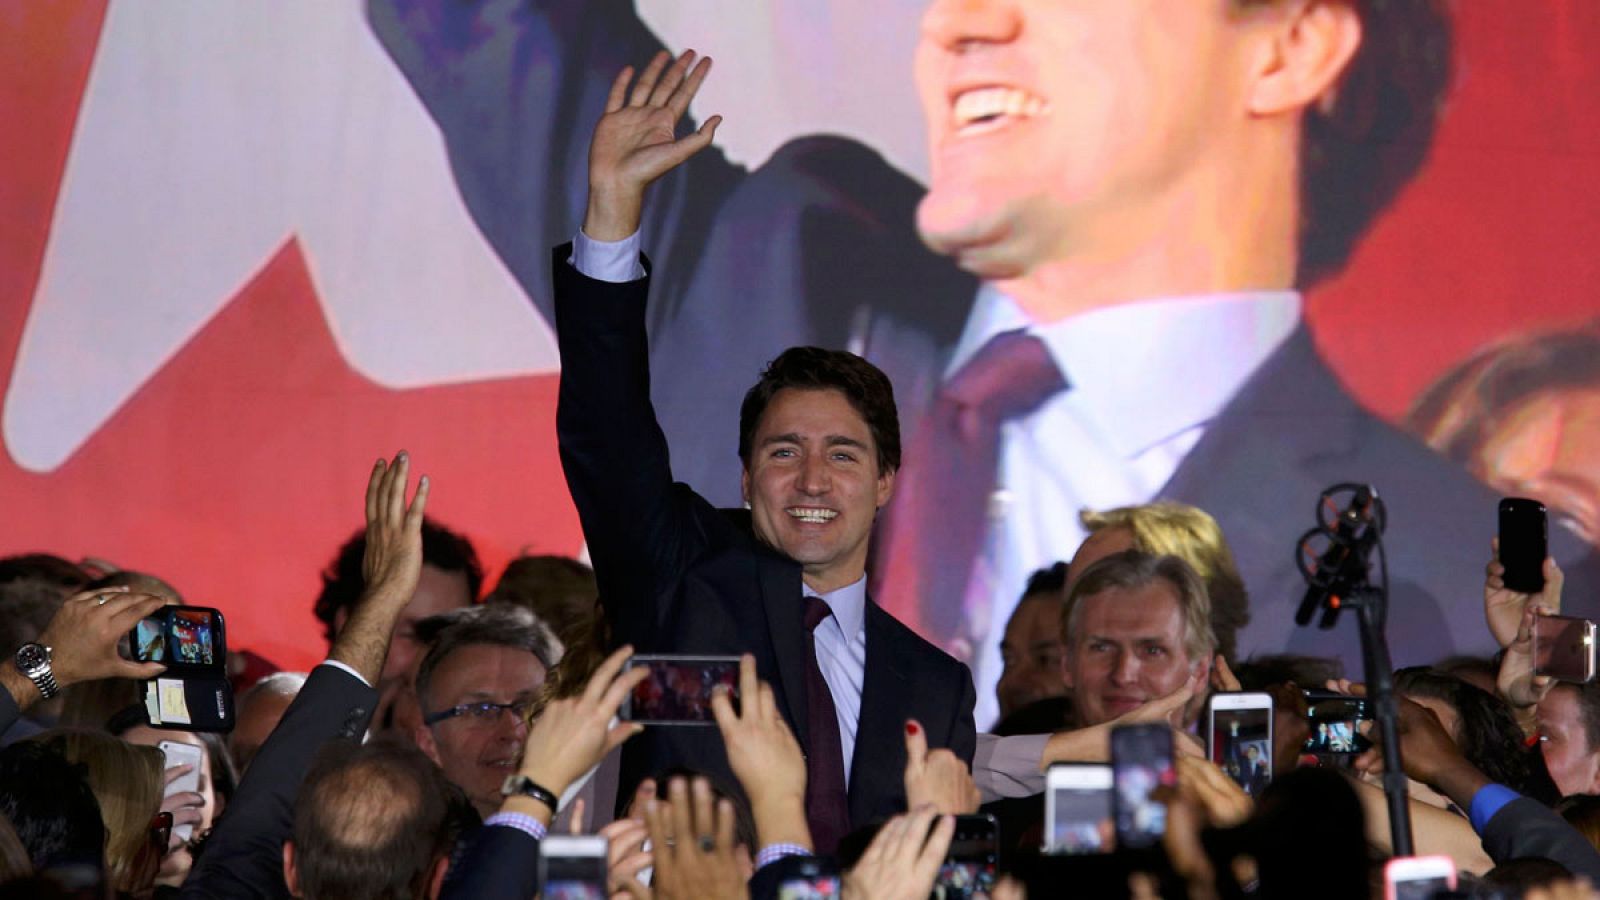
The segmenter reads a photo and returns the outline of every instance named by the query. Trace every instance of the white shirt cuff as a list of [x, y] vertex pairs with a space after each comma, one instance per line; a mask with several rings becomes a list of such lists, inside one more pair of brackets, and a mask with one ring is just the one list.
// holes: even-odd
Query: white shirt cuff
[[350, 666], [340, 661], [332, 659], [327, 659], [319, 665], [335, 667], [349, 674], [369, 688], [373, 686], [363, 676]]
[[594, 280], [618, 283], [634, 281], [644, 277], [645, 273], [640, 257], [641, 238], [638, 231], [618, 241], [601, 241], [590, 238], [580, 229], [573, 240], [573, 252], [568, 261], [583, 275]]

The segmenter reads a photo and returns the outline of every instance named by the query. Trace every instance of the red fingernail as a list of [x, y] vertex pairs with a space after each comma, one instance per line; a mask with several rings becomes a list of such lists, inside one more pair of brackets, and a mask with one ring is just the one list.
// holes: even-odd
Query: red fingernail
[[918, 733], [919, 727], [917, 723], [913, 721], [907, 721], [905, 728], [907, 735], [913, 735]]

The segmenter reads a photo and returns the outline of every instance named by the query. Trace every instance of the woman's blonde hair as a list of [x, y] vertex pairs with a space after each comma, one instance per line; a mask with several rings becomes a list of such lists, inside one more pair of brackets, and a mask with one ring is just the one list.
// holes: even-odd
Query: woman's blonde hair
[[141, 854], [149, 843], [151, 822], [160, 810], [163, 796], [164, 754], [157, 748], [132, 744], [103, 732], [78, 728], [58, 728], [44, 732], [35, 738], [56, 750], [69, 762], [83, 765], [87, 771], [89, 784], [98, 804], [107, 835], [104, 857], [108, 881], [124, 892], [148, 886], [132, 883], [137, 879], [153, 876], [155, 869], [138, 873]]

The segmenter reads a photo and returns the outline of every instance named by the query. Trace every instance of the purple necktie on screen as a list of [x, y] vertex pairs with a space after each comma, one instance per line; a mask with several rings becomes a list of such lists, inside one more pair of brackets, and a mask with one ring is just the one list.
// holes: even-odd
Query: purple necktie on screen
[[821, 672], [816, 653], [815, 629], [832, 614], [831, 609], [819, 596], [805, 596], [805, 622], [807, 630], [808, 653], [805, 660], [805, 680], [809, 745], [807, 758], [806, 814], [817, 854], [832, 854], [850, 828], [846, 779], [843, 764], [843, 751], [836, 710], [830, 690]]
[[891, 613], [927, 638], [949, 649], [960, 634], [966, 590], [990, 520], [989, 503], [998, 472], [1000, 429], [1005, 422], [1029, 414], [1068, 385], [1043, 342], [1019, 329], [994, 336], [940, 388], [932, 409], [924, 416], [898, 480], [887, 525], [886, 553], [877, 569], [881, 584], [877, 594]]

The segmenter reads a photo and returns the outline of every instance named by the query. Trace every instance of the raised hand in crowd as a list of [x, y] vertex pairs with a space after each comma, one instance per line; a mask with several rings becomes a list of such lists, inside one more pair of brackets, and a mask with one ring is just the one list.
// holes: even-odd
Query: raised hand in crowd
[[582, 229], [589, 237], [603, 241], [621, 240], [639, 230], [644, 191], [652, 182], [711, 143], [721, 116], [711, 116], [694, 132], [678, 139], [675, 129], [712, 66], [709, 56], [696, 62], [696, 52], [687, 50], [674, 61], [664, 50], [652, 59], [634, 83], [632, 66], [624, 68], [613, 81], [602, 118], [598, 121], [591, 143], [589, 157], [589, 202]]
[[652, 884], [655, 895], [666, 900], [740, 900], [749, 896], [745, 873], [735, 853], [735, 812], [729, 799], [715, 799], [708, 780], [696, 777], [691, 784], [678, 776], [668, 781], [668, 800], [663, 802], [652, 799], [645, 810], [655, 861]]
[[925, 805], [931, 806], [939, 813], [953, 815], [968, 814], [977, 812], [981, 797], [968, 766], [950, 750], [941, 748], [930, 751], [927, 746], [926, 733], [918, 722], [910, 720], [905, 725], [905, 744], [907, 756], [904, 778], [908, 809], [915, 809]]
[[[611, 724], [625, 698], [649, 673], [644, 666], [620, 673], [633, 650], [626, 645], [605, 658], [580, 694], [551, 701], [530, 728], [524, 746], [519, 772], [539, 786], [559, 797], [572, 783], [596, 765], [614, 749], [644, 729], [642, 725], [630, 722]], [[531, 816], [547, 825], [555, 811], [536, 799], [520, 795], [508, 798], [501, 809]]]
[[[627, 897], [633, 900], [649, 900], [653, 896], [651, 887], [640, 880], [641, 873], [653, 866], [653, 852], [644, 845], [649, 841], [648, 826], [642, 819], [620, 818], [603, 827], [598, 833], [608, 840], [607, 863], [607, 894], [613, 897]], [[651, 797], [655, 792], [655, 783], [647, 780]]]
[[329, 658], [352, 667], [368, 685], [378, 685], [398, 617], [414, 595], [423, 560], [421, 529], [430, 487], [426, 474], [419, 479], [414, 496], [408, 506], [409, 456], [401, 450], [391, 463], [379, 459], [371, 471], [365, 497], [366, 540], [363, 567], [365, 589], [330, 648]]
[[[135, 593], [125, 586], [77, 593], [65, 601], [35, 642], [49, 649], [51, 675], [59, 687], [105, 678], [149, 679], [166, 671], [161, 663], [139, 663], [120, 657], [117, 644], [140, 619], [151, 614], [168, 602], [164, 598], [144, 593]], [[19, 710], [24, 710], [42, 698], [38, 687], [13, 664], [0, 665], [0, 683], [15, 701]]]
[[1533, 632], [1536, 616], [1548, 614], [1541, 603], [1536, 602], [1525, 607], [1516, 636], [1505, 648], [1496, 682], [1497, 692], [1510, 708], [1523, 733], [1530, 736], [1539, 733], [1537, 707], [1555, 684], [1550, 676], [1534, 674]]
[[930, 895], [954, 834], [955, 820], [952, 815], [939, 815], [932, 806], [924, 806], [891, 819], [881, 827], [855, 866], [844, 878], [842, 888], [843, 900], [926, 900]]
[[1534, 605], [1544, 608], [1548, 614], [1559, 614], [1561, 607], [1561, 596], [1564, 580], [1564, 574], [1553, 558], [1547, 558], [1543, 564], [1544, 589], [1535, 595], [1514, 591], [1506, 587], [1503, 580], [1505, 569], [1499, 558], [1499, 541], [1496, 537], [1492, 542], [1492, 557], [1486, 568], [1484, 599], [1485, 615], [1489, 629], [1501, 647], [1508, 647], [1515, 640], [1526, 609]]
[[[196, 832], [200, 831], [204, 819], [203, 808], [206, 801], [202, 794], [192, 791], [164, 794], [159, 811], [172, 814], [172, 825], [167, 852], [163, 857], [156, 879], [156, 885], [180, 886], [187, 876], [194, 861], [188, 847], [177, 831], [181, 826], [188, 825]], [[166, 768], [164, 774], [164, 786], [192, 772], [195, 767], [191, 764], [182, 764]]]
[[712, 695], [712, 711], [725, 744], [730, 766], [748, 796], [760, 845], [786, 844], [811, 849], [813, 844], [805, 816], [806, 767], [802, 750], [777, 708], [773, 689], [758, 678], [754, 656], [745, 653], [740, 659], [740, 712], [735, 713], [727, 691], [719, 689]]

